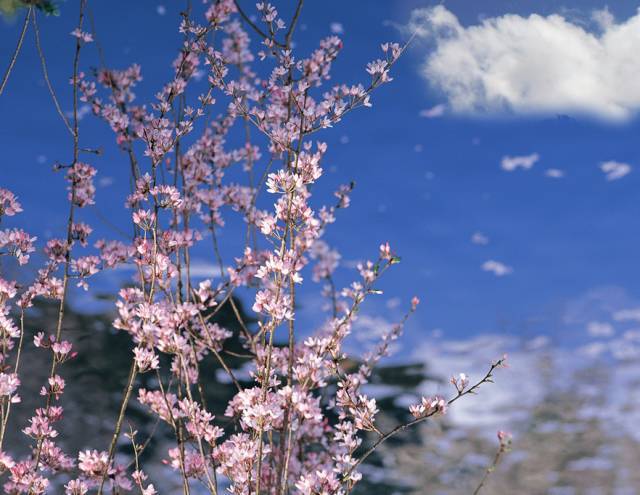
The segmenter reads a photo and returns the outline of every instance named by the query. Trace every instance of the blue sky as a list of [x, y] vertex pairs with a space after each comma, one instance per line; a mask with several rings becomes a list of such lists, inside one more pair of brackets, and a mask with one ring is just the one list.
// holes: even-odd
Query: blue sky
[[[341, 183], [356, 180], [351, 209], [339, 213], [338, 222], [327, 232], [327, 240], [342, 252], [345, 270], [339, 279], [344, 285], [355, 275], [347, 268], [353, 260], [375, 255], [379, 243], [389, 240], [403, 260], [383, 281], [384, 296], [365, 308], [370, 315], [390, 320], [399, 315], [395, 298], [405, 305], [415, 293], [425, 302], [409, 329], [409, 343], [438, 328], [453, 339], [486, 332], [505, 333], [531, 338], [544, 333], [565, 344], [583, 340], [587, 322], [596, 320], [629, 327], [635, 320], [614, 319], [615, 311], [640, 306], [640, 230], [638, 120], [632, 115], [621, 123], [561, 108], [536, 112], [457, 112], [448, 93], [424, 78], [423, 69], [441, 39], [420, 36], [396, 65], [393, 82], [373, 95], [373, 108], [353, 113], [334, 129], [320, 136], [330, 144], [324, 168], [329, 171], [317, 192], [326, 197]], [[41, 239], [63, 228], [64, 214], [63, 177], [50, 171], [53, 161], [69, 159], [70, 142], [45, 89], [31, 33], [0, 103], [0, 139], [3, 151], [2, 185], [18, 194], [25, 210], [22, 218]], [[407, 39], [403, 30], [415, 9], [428, 8], [437, 2], [415, 1], [327, 1], [306, 3], [297, 37], [299, 48], [309, 51], [320, 37], [331, 33], [331, 23], [341, 23], [345, 47], [334, 71], [334, 82], [366, 82], [365, 64], [379, 56], [379, 43]], [[157, 0], [134, 2], [92, 2], [97, 32], [109, 65], [119, 68], [139, 62], [145, 77], [138, 94], [147, 101], [170, 75], [170, 66], [180, 42], [176, 27], [180, 2], [163, 2], [166, 12], [160, 16]], [[104, 146], [103, 156], [86, 158], [99, 169], [97, 207], [86, 212], [86, 218], [97, 230], [94, 238], [118, 236], [101, 220], [106, 217], [116, 225], [126, 226], [126, 211], [120, 207], [128, 190], [127, 165], [105, 124], [87, 115], [80, 124], [84, 146]], [[509, 1], [470, 2], [463, 0], [442, 3], [464, 29], [507, 14], [523, 16], [556, 14], [589, 34], [603, 28], [592, 21], [592, 11], [606, 7], [603, 2]], [[50, 74], [66, 109], [70, 109], [69, 86], [73, 40], [68, 34], [76, 21], [75, 2], [63, 2], [59, 18], [39, 18]], [[0, 24], [0, 57], [8, 60], [20, 22]], [[530, 169], [503, 170], [500, 163], [505, 156], [526, 156], [537, 152], [539, 159]], [[608, 8], [618, 24], [637, 14], [638, 2], [617, 1]], [[631, 165], [631, 172], [618, 180], [607, 180], [599, 165], [610, 160]], [[488, 260], [500, 261], [513, 271], [500, 277], [481, 268]], [[95, 46], [88, 46], [80, 62], [85, 71], [98, 64]], [[233, 223], [221, 234], [230, 255], [237, 252]], [[301, 299], [307, 324], [314, 323], [313, 295]], [[443, 115], [428, 119], [419, 113], [442, 104]], [[489, 238], [485, 246], [470, 241], [476, 231]], [[563, 178], [545, 176], [547, 169], [562, 169]]]

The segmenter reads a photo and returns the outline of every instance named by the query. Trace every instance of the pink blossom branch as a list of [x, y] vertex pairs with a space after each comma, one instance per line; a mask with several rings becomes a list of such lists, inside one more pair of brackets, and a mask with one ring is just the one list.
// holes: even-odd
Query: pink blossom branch
[[[363, 462], [383, 443], [390, 438], [404, 431], [409, 428], [422, 422], [438, 414], [439, 410], [436, 409], [428, 413], [409, 422], [397, 426], [391, 430], [383, 434], [365, 451], [363, 455], [358, 458], [356, 462], [343, 478], [345, 481], [349, 479], [349, 475]], [[447, 401], [447, 406], [451, 405], [461, 398], [467, 395], [476, 393], [480, 386], [486, 383], [493, 383], [493, 372], [498, 368], [504, 366], [506, 358], [503, 357], [491, 364], [489, 369], [482, 379], [467, 389], [460, 391], [453, 397]], [[349, 491], [353, 490], [354, 483], [349, 487]]]
[[510, 450], [511, 439], [511, 435], [502, 431], [498, 431], [499, 447], [490, 465], [486, 469], [479, 483], [475, 489], [472, 495], [478, 495], [491, 474], [495, 471], [503, 455]]
[[[78, 180], [72, 174], [71, 179], [71, 193], [69, 211], [67, 222], [67, 231], [65, 251], [62, 288], [55, 337], [55, 342], [60, 342], [61, 338], [68, 284], [70, 276], [69, 271], [72, 253], [74, 216], [77, 199]], [[71, 167], [75, 167], [78, 162], [79, 148], [78, 90], [79, 57], [82, 44], [80, 38], [76, 36], [76, 43], [73, 64], [73, 74], [72, 78], [73, 90], [73, 159]], [[38, 439], [35, 455], [34, 473], [37, 473], [40, 462], [44, 437]], [[84, 7], [87, 0], [80, 0], [78, 30], [82, 29], [84, 14]], [[58, 361], [54, 355], [49, 374], [49, 384], [55, 375]], [[49, 412], [53, 395], [53, 387], [50, 387], [47, 396], [45, 411]]]
[[271, 40], [277, 47], [284, 48], [285, 46], [280, 43], [271, 36], [268, 35], [257, 26], [243, 10], [240, 5], [238, 0], [233, 0], [233, 1], [238, 12], [244, 21], [261, 37], [266, 40]]

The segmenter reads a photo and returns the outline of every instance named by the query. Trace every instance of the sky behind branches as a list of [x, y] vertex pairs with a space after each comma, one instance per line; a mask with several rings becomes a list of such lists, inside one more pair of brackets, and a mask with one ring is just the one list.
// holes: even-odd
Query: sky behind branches
[[[403, 260], [383, 281], [384, 295], [366, 307], [366, 317], [360, 324], [373, 330], [398, 317], [414, 294], [425, 302], [409, 327], [409, 344], [433, 333], [455, 339], [491, 332], [530, 340], [542, 334], [569, 346], [607, 342], [600, 352], [630, 355], [638, 344], [624, 333], [638, 325], [640, 316], [623, 312], [640, 306], [640, 208], [637, 192], [640, 187], [637, 110], [639, 101], [637, 50], [640, 38], [632, 35], [638, 2], [618, 1], [610, 5], [589, 1], [449, 1], [434, 9], [436, 1], [339, 1], [307, 2], [295, 38], [298, 47], [308, 53], [322, 36], [337, 34], [344, 40], [344, 50], [335, 65], [334, 82], [367, 82], [366, 63], [380, 56], [380, 42], [405, 40], [417, 28], [418, 36], [393, 70], [394, 81], [373, 94], [373, 108], [356, 111], [333, 129], [317, 135], [330, 144], [325, 165], [329, 171], [316, 191], [327, 203], [339, 183], [356, 182], [351, 206], [327, 232], [327, 241], [341, 251], [343, 270], [338, 280], [343, 286], [355, 277], [354, 262], [376, 254], [378, 244], [388, 240]], [[31, 32], [0, 103], [0, 141], [3, 150], [2, 185], [17, 193], [26, 212], [20, 217], [42, 240], [64, 229], [66, 198], [62, 174], [50, 171], [53, 163], [70, 159], [71, 139], [54, 109], [42, 77]], [[172, 74], [171, 64], [181, 43], [177, 27], [181, 2], [90, 2], [97, 38], [109, 67], [120, 68], [139, 62], [144, 79], [137, 94], [147, 103]], [[81, 141], [85, 147], [104, 147], [103, 155], [83, 157], [99, 169], [97, 205], [86, 212], [97, 238], [127, 235], [127, 211], [121, 206], [129, 189], [127, 159], [116, 147], [110, 130], [88, 112], [81, 121]], [[61, 3], [61, 17], [38, 17], [50, 75], [65, 111], [70, 111], [70, 77], [74, 40], [69, 34], [77, 23], [73, 2]], [[8, 61], [19, 31], [20, 17], [0, 25], [0, 58]], [[240, 225], [230, 224], [220, 233], [227, 260], [240, 252]], [[310, 327], [317, 323], [317, 295], [303, 294], [301, 321]], [[82, 51], [81, 66], [87, 73], [100, 64], [95, 42]], [[216, 269], [208, 250], [195, 254], [203, 274]]]

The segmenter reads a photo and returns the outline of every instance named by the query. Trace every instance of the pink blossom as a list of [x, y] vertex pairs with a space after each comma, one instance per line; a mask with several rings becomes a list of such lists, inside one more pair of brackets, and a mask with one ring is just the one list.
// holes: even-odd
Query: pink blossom
[[16, 464], [12, 457], [8, 454], [2, 451], [0, 451], [0, 472], [3, 472], [10, 469], [16, 465]]
[[93, 40], [93, 36], [89, 33], [82, 31], [78, 28], [75, 28], [70, 34], [73, 36], [86, 43], [94, 41]]
[[91, 255], [93, 256], [87, 256], [71, 260], [71, 270], [76, 274], [79, 279], [77, 286], [84, 288], [84, 290], [89, 289], [85, 279], [99, 272], [100, 266], [100, 257]]
[[14, 394], [18, 388], [20, 384], [20, 380], [16, 373], [9, 374], [5, 373], [0, 373], [0, 397], [9, 397], [12, 402], [18, 402], [20, 401], [19, 397]]
[[446, 413], [448, 406], [446, 400], [438, 396], [431, 397], [422, 397], [421, 403], [410, 406], [409, 410], [414, 417], [418, 419], [421, 418]]
[[66, 384], [64, 379], [58, 375], [54, 375], [54, 376], [48, 379], [48, 383], [49, 387], [47, 388], [43, 386], [39, 394], [44, 396], [49, 395], [53, 396], [57, 401], [63, 393]]
[[89, 236], [93, 229], [88, 225], [84, 223], [78, 222], [80, 223], [74, 223], [72, 227], [72, 238], [78, 241], [83, 246], [87, 246], [87, 240]]
[[12, 216], [18, 213], [23, 211], [21, 206], [16, 197], [12, 192], [4, 188], [0, 188], [0, 218], [3, 215]]
[[82, 473], [91, 478], [100, 478], [105, 475], [114, 473], [115, 471], [111, 466], [109, 462], [109, 456], [107, 452], [94, 450], [85, 450], [78, 453], [78, 467]]
[[60, 342], [55, 342], [50, 346], [54, 354], [55, 358], [58, 362], [63, 362], [75, 356], [77, 353], [71, 353], [72, 345], [69, 341], [62, 341]]
[[4, 279], [0, 278], [0, 303], [13, 298], [17, 293], [17, 283], [14, 281], [8, 281]]
[[89, 490], [89, 486], [83, 481], [78, 479], [75, 479], [68, 482], [65, 486], [65, 495], [86, 495]]
[[[359, 470], [367, 431], [382, 440], [427, 417], [445, 413], [449, 404], [442, 397], [424, 397], [409, 409], [416, 420], [390, 427], [379, 419], [379, 402], [365, 392], [377, 363], [391, 353], [407, 319], [420, 302], [415, 297], [403, 318], [383, 332], [372, 350], [348, 352], [347, 341], [363, 303], [383, 290], [382, 274], [399, 260], [386, 241], [371, 260], [358, 263], [355, 280], [344, 283], [337, 273], [342, 255], [322, 238], [349, 203], [353, 185], [324, 185], [328, 144], [312, 140], [318, 131], [336, 126], [353, 109], [371, 106], [372, 90], [391, 80], [391, 69], [404, 48], [392, 43], [383, 43], [381, 58], [366, 65], [371, 78], [366, 83], [344, 84], [332, 80], [332, 66], [344, 45], [337, 36], [326, 37], [308, 51], [299, 52], [275, 6], [259, 1], [251, 32], [246, 31], [246, 16], [233, 0], [220, 0], [182, 16], [178, 28], [182, 42], [165, 81], [150, 81], [158, 90], [149, 101], [136, 94], [143, 73], [137, 64], [121, 70], [99, 68], [94, 79], [76, 70], [71, 80], [74, 94], [110, 129], [130, 168], [132, 189], [125, 202], [129, 226], [113, 225], [124, 233], [124, 240], [101, 239], [90, 246], [91, 227], [82, 221], [85, 207], [96, 203], [95, 168], [76, 159], [90, 152], [75, 142], [74, 159], [65, 174], [70, 209], [64, 228], [42, 244], [42, 266], [15, 277], [21, 284], [0, 278], [0, 394], [4, 426], [15, 427], [9, 403], [20, 400], [28, 367], [17, 365], [24, 340], [32, 336], [39, 355], [48, 359], [48, 378], [40, 390], [40, 403], [23, 429], [28, 455], [20, 461], [0, 450], [0, 471], [8, 471], [5, 492], [39, 494], [51, 490], [69, 495], [86, 495], [105, 483], [110, 493], [134, 488], [143, 495], [156, 494], [134, 433], [128, 435], [133, 450], [128, 459], [121, 449], [121, 429], [133, 422], [130, 414], [136, 406], [162, 421], [166, 432], [173, 433], [164, 463], [185, 486], [203, 483], [212, 493], [223, 476], [231, 495], [256, 493], [346, 494], [363, 478]], [[75, 356], [64, 310], [37, 333], [27, 324], [24, 336], [20, 316], [29, 317], [38, 298], [49, 298], [63, 310], [75, 294], [69, 283], [89, 290], [88, 279], [108, 267], [133, 275], [117, 294], [112, 325], [133, 347], [131, 384], [118, 406], [123, 415], [113, 419], [114, 450], [82, 450], [75, 459], [63, 452], [71, 425], [63, 422], [62, 396], [73, 373], [66, 373], [67, 361]], [[328, 312], [318, 329], [302, 328], [297, 312], [307, 273], [322, 286]], [[207, 405], [206, 375], [214, 363], [236, 389], [222, 418], [216, 418]], [[15, 256], [20, 264], [27, 263], [38, 239], [19, 229], [0, 230], [0, 255]], [[236, 319], [238, 296], [256, 313], [248, 320], [221, 324], [217, 311], [231, 307]], [[12, 193], [0, 188], [0, 215], [12, 216], [23, 210]], [[93, 37], [79, 27], [72, 32], [78, 52]], [[451, 379], [460, 397], [470, 390], [466, 374]], [[229, 240], [228, 225], [243, 225], [243, 236]], [[240, 371], [226, 365], [231, 354], [246, 363]], [[107, 211], [119, 206], [114, 198], [102, 198]], [[194, 260], [210, 252], [203, 271]], [[228, 250], [234, 245], [241, 246], [235, 256]]]
[[501, 450], [506, 450], [511, 446], [512, 440], [512, 434], [501, 430], [497, 432], [497, 437], [499, 441]]
[[29, 254], [35, 251], [34, 243], [37, 238], [31, 236], [21, 229], [6, 229], [4, 230], [0, 230], [0, 249], [6, 249], [5, 253], [0, 252], [0, 254], [8, 254], [17, 258], [19, 264], [22, 265], [26, 264], [29, 260]]
[[140, 372], [145, 372], [154, 369], [158, 369], [159, 365], [159, 362], [158, 358], [153, 351], [145, 348], [135, 347], [133, 353], [134, 351], [135, 359], [136, 363]]
[[466, 389], [469, 384], [469, 380], [468, 376], [464, 373], [460, 373], [457, 377], [455, 376], [451, 377], [450, 381], [456, 389], [458, 393], [462, 393]]
[[139, 210], [134, 212], [132, 216], [135, 224], [139, 226], [144, 230], [151, 230], [155, 222], [155, 215], [151, 211], [145, 210]]
[[94, 204], [95, 188], [93, 184], [93, 178], [96, 174], [96, 170], [88, 164], [77, 162], [67, 172], [66, 177], [70, 184], [68, 187], [69, 192], [68, 199], [73, 202], [76, 206], [81, 207]]

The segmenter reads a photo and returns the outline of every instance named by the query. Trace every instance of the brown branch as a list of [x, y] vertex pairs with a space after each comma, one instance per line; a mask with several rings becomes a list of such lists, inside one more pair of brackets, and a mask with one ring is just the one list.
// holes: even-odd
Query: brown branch
[[[349, 479], [349, 475], [381, 445], [385, 441], [403, 431], [434, 416], [439, 411], [436, 410], [424, 416], [415, 419], [407, 423], [399, 425], [388, 432], [380, 436], [374, 443], [355, 463], [344, 476], [345, 481]], [[503, 366], [506, 358], [502, 358], [492, 364], [489, 370], [483, 378], [471, 387], [463, 391], [459, 391], [457, 395], [447, 401], [448, 406], [452, 404], [462, 397], [466, 395], [475, 393], [478, 388], [483, 384], [488, 382], [492, 384], [492, 374], [495, 369]]]
[[32, 20], [37, 50], [41, 63], [43, 74], [47, 87], [52, 98], [57, 112], [63, 121], [66, 127], [73, 137], [74, 135], [74, 131], [69, 123], [60, 106], [49, 77], [45, 57], [41, 45], [38, 25], [36, 18], [36, 12], [34, 11], [32, 16]]
[[292, 20], [288, 30], [285, 37], [285, 43], [288, 49], [291, 43], [291, 39], [301, 12], [304, 0], [299, 0]]
[[129, 375], [128, 382], [126, 386], [124, 398], [122, 402], [114, 433], [110, 445], [108, 453], [107, 467], [102, 476], [98, 491], [98, 495], [101, 495], [103, 491], [103, 487], [108, 473], [108, 467], [114, 457], [117, 441], [120, 435], [121, 429], [125, 414], [133, 389], [138, 370], [135, 359], [133, 360]]
[[273, 41], [274, 44], [280, 48], [286, 48], [286, 46], [269, 36], [256, 25], [247, 15], [242, 9], [239, 4], [238, 0], [234, 0], [234, 3], [238, 12], [245, 22], [258, 34], [263, 38]]
[[486, 468], [482, 478], [473, 493], [473, 495], [478, 495], [485, 484], [491, 473], [495, 471], [499, 462], [503, 455], [509, 451], [510, 437], [506, 440], [499, 435], [503, 432], [499, 432], [498, 437], [500, 441], [500, 445], [498, 450], [495, 455], [491, 464]]
[[28, 26], [33, 7], [30, 6], [25, 17], [20, 35], [19, 36], [17, 44], [11, 59], [8, 67], [6, 70], [1, 83], [0, 84], [0, 95], [2, 94], [8, 80], [10, 74], [16, 62], [23, 43], [24, 39]]
[[[59, 342], [61, 338], [65, 309], [66, 298], [68, 291], [68, 285], [70, 278], [71, 253], [73, 244], [73, 228], [77, 188], [77, 182], [72, 180], [69, 212], [67, 220], [66, 247], [64, 262], [62, 290], [58, 312], [55, 341]], [[73, 166], [78, 162], [79, 146], [78, 118], [77, 107], [78, 96], [77, 91], [79, 59], [81, 47], [81, 40], [77, 37], [73, 65], [73, 158], [71, 166]], [[36, 474], [40, 464], [44, 437], [39, 437], [36, 448], [35, 459], [33, 470]], [[80, 0], [78, 29], [81, 29], [84, 17], [84, 8], [87, 0]], [[58, 363], [54, 355], [50, 369], [49, 380], [55, 376]], [[50, 389], [47, 395], [45, 410], [48, 414], [51, 404], [53, 394]], [[33, 494], [33, 481], [29, 486], [29, 495]]]

